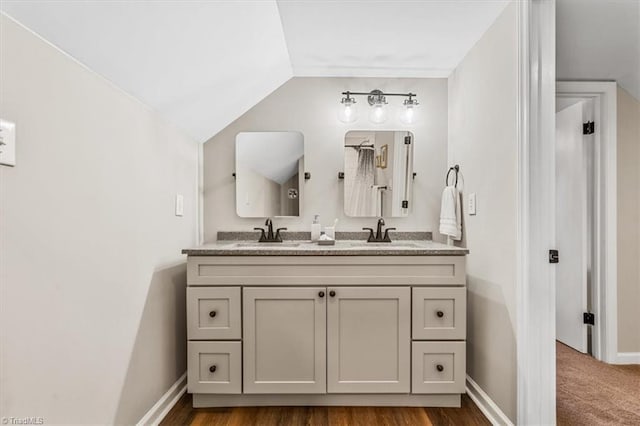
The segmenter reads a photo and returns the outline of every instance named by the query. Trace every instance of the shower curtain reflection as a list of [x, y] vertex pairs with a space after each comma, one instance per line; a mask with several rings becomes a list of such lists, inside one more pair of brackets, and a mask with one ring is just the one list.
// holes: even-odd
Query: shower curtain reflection
[[348, 197], [347, 212], [348, 216], [376, 216], [378, 212], [376, 207], [377, 189], [374, 185], [375, 179], [375, 151], [373, 147], [364, 147], [352, 148], [358, 155], [349, 155], [353, 160], [357, 161], [357, 166], [353, 178], [353, 182], [351, 188], [351, 193]]

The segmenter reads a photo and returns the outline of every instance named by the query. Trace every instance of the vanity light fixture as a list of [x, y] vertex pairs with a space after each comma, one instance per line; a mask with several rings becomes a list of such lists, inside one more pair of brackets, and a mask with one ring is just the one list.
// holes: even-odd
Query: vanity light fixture
[[378, 90], [374, 90], [369, 94], [368, 99], [369, 104], [372, 107], [369, 114], [369, 119], [372, 123], [377, 124], [381, 124], [385, 122], [387, 118], [387, 102], [384, 93]]
[[351, 123], [357, 120], [357, 111], [355, 107], [356, 100], [352, 97], [353, 95], [362, 96], [367, 96], [367, 100], [371, 108], [368, 115], [370, 121], [375, 124], [383, 124], [387, 119], [387, 96], [398, 96], [407, 97], [403, 103], [403, 108], [400, 115], [400, 120], [406, 124], [412, 124], [414, 121], [414, 108], [419, 104], [415, 98], [417, 95], [413, 93], [386, 93], [377, 89], [370, 92], [354, 92], [346, 91], [341, 94], [347, 97], [342, 97], [340, 108], [338, 115], [339, 120], [345, 123]]
[[338, 112], [338, 119], [342, 122], [347, 123], [351, 123], [357, 120], [358, 116], [358, 113], [356, 104], [356, 100], [350, 96], [350, 92], [347, 91], [343, 93], [347, 97], [342, 98], [340, 108]]
[[412, 95], [409, 95], [408, 99], [405, 99], [403, 103], [403, 108], [400, 114], [400, 119], [403, 123], [408, 124], [413, 124], [415, 120], [415, 107], [420, 104], [416, 100], [412, 98]]

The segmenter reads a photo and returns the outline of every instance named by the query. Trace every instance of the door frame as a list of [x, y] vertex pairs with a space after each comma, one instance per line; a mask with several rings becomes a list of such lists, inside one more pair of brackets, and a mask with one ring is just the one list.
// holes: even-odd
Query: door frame
[[516, 329], [517, 343], [517, 424], [525, 425], [542, 424], [556, 424], [555, 289], [555, 270], [549, 262], [549, 250], [555, 246], [555, 0], [523, 0], [518, 2], [518, 42], [519, 46], [518, 65], [518, 142], [517, 227]]
[[617, 363], [617, 150], [617, 124], [616, 120], [617, 84], [613, 82], [591, 81], [557, 81], [556, 86], [556, 97], [561, 98], [568, 97], [592, 100], [594, 105], [595, 136], [594, 157], [594, 232], [593, 239], [594, 243], [592, 308], [596, 321], [592, 330], [594, 358], [609, 363]]

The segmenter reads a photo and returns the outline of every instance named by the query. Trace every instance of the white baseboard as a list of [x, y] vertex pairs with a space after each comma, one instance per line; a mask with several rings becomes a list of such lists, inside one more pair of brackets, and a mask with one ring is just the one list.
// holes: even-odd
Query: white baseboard
[[158, 425], [164, 418], [187, 390], [187, 373], [185, 372], [151, 408], [140, 420], [136, 426], [154, 425]]
[[640, 352], [623, 352], [621, 353], [617, 353], [616, 362], [614, 363], [619, 364], [640, 364]]
[[493, 400], [489, 397], [471, 377], [467, 375], [466, 380], [466, 390], [468, 395], [474, 402], [491, 423], [493, 425], [500, 425], [513, 426], [513, 422], [509, 419]]

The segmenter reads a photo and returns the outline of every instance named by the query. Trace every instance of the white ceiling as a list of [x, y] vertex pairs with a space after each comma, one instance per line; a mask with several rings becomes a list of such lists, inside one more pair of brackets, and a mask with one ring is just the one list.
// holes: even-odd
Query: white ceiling
[[301, 1], [277, 0], [294, 75], [299, 76], [411, 77], [447, 77], [495, 20], [507, 4], [508, 0], [459, 0], [333, 1]]
[[633, 96], [640, 101], [640, 0], [617, 0], [613, 1], [593, 0], [558, 0], [556, 13], [557, 21], [557, 79], [562, 80], [615, 80]]
[[224, 0], [181, 1], [167, 0], [109, 1], [38, 0], [32, 1], [1, 0], [0, 7], [2, 11], [124, 90], [156, 110], [201, 142], [209, 139], [293, 76], [428, 77], [447, 77], [505, 7], [508, 0], [315, 1], [257, 0], [242, 1]]

